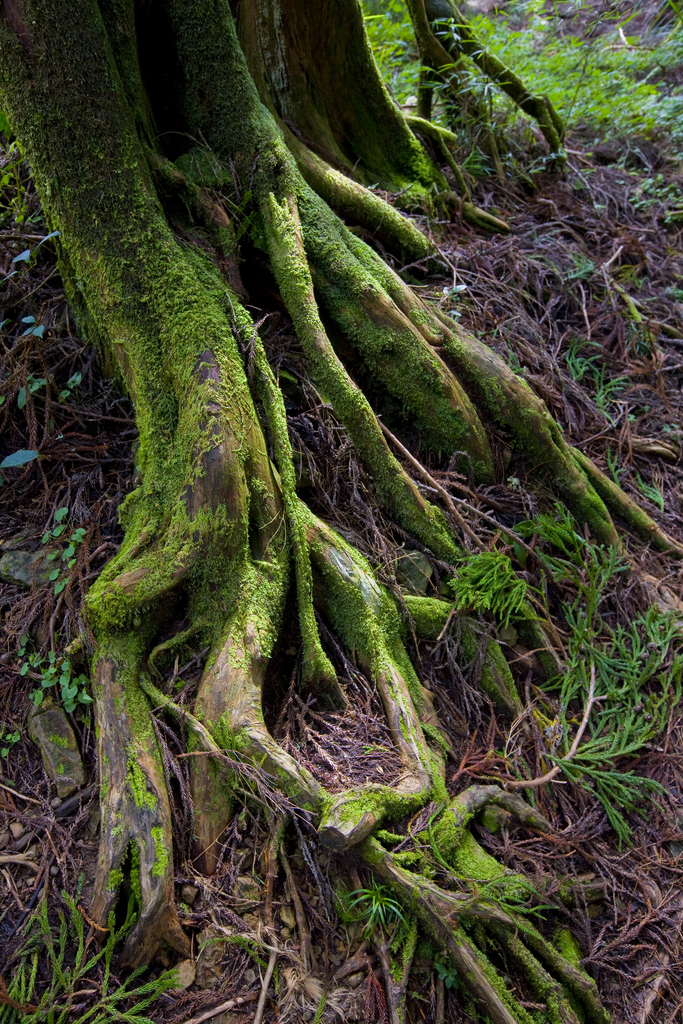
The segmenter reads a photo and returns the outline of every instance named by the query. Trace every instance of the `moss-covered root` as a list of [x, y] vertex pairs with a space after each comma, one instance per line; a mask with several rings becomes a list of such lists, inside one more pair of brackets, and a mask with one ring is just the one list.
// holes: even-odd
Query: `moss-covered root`
[[561, 983], [551, 976], [536, 959], [523, 942], [520, 936], [503, 927], [494, 927], [493, 932], [508, 955], [517, 965], [529, 983], [536, 997], [545, 1001], [548, 1024], [580, 1024], [579, 1019], [566, 996]]
[[584, 454], [576, 448], [571, 448], [575, 459], [598, 494], [614, 513], [620, 516], [657, 549], [683, 558], [683, 546], [668, 534], [632, 499]]
[[384, 850], [375, 839], [367, 839], [359, 851], [375, 874], [390, 886], [409, 913], [414, 914], [425, 930], [445, 952], [458, 971], [468, 991], [472, 993], [495, 1024], [533, 1024], [533, 1018], [514, 998], [499, 975], [470, 941], [459, 924], [462, 915], [472, 916], [485, 923], [497, 922], [514, 930], [514, 923], [507, 913], [493, 903], [487, 904], [460, 893], [447, 892], [417, 873], [407, 870], [396, 863], [391, 854]]
[[168, 943], [184, 955], [189, 956], [189, 942], [177, 919], [173, 895], [174, 878], [170, 811], [163, 768], [145, 696], [139, 691], [135, 668], [142, 654], [141, 645], [132, 637], [102, 645], [95, 665], [93, 690], [98, 727], [98, 750], [101, 775], [101, 838], [90, 915], [97, 925], [105, 927], [125, 873], [129, 873], [131, 887], [138, 905], [138, 919], [127, 939], [124, 954], [126, 960], [132, 967], [148, 963], [162, 943]]
[[[523, 713], [523, 706], [518, 694], [515, 682], [507, 662], [499, 644], [490, 637], [486, 642], [486, 649], [482, 666], [480, 684], [483, 691], [489, 696], [496, 707], [510, 711], [515, 717]], [[404, 600], [418, 639], [436, 641], [447, 625], [450, 618], [455, 614], [455, 607], [451, 602], [430, 598], [405, 595]], [[466, 657], [472, 660], [481, 641], [477, 635], [475, 623], [466, 617], [460, 617], [461, 639]]]
[[[243, 567], [243, 584], [231, 616], [202, 676], [195, 705], [195, 714], [221, 748], [232, 749], [260, 765], [274, 778], [276, 785], [300, 807], [317, 812], [321, 804], [321, 790], [314, 778], [276, 743], [265, 726], [262, 709], [262, 687], [265, 669], [278, 633], [288, 580], [285, 556], [271, 562], [260, 561]], [[216, 842], [232, 815], [229, 793], [212, 758], [193, 757], [191, 768], [191, 789], [195, 810], [196, 862], [204, 873], [211, 874], [215, 869], [217, 858]]]
[[448, 147], [448, 142], [457, 143], [457, 137], [450, 131], [422, 117], [407, 115], [406, 120], [413, 132], [417, 135], [430, 140], [441, 159], [451, 170], [455, 178], [460, 201], [458, 205], [463, 218], [475, 227], [489, 231], [505, 233], [509, 233], [510, 229], [506, 222], [483, 210], [472, 203], [469, 189], [462, 171]]
[[426, 257], [430, 250], [428, 239], [410, 220], [382, 199], [328, 164], [304, 145], [293, 133], [286, 130], [286, 142], [305, 181], [336, 213], [350, 223], [359, 225], [365, 228], [391, 251], [406, 259], [416, 260]]
[[303, 645], [302, 681], [317, 690], [328, 692], [343, 704], [344, 698], [333, 668], [322, 648], [313, 608], [312, 577], [305, 523], [300, 513], [296, 489], [296, 478], [283, 398], [267, 359], [260, 337], [255, 330], [253, 342], [256, 385], [267, 415], [275, 457], [281, 480], [282, 494], [287, 522], [291, 536], [294, 555], [299, 617]]
[[554, 491], [565, 501], [579, 523], [587, 523], [595, 540], [610, 546], [618, 546], [619, 538], [606, 506], [578, 465], [558, 426], [543, 403], [522, 378], [518, 376], [493, 352], [472, 335], [453, 324], [444, 329], [444, 350], [480, 410], [506, 431], [537, 473], [544, 473]]
[[417, 942], [418, 930], [415, 918], [411, 918], [405, 935], [396, 956], [392, 956], [392, 941], [382, 933], [379, 939], [376, 932], [374, 944], [381, 966], [385, 984], [390, 1024], [408, 1024], [406, 1001], [407, 988]]
[[405, 529], [422, 540], [427, 546], [441, 557], [450, 561], [457, 557], [457, 549], [441, 512], [428, 504], [390, 451], [370, 405], [360, 389], [354, 384], [331, 346], [319, 316], [309, 268], [302, 240], [297, 208], [293, 200], [284, 200], [280, 204], [272, 194], [263, 212], [268, 238], [268, 247], [277, 281], [317, 383], [332, 403], [335, 410], [367, 463], [383, 501]]
[[375, 681], [381, 697], [393, 741], [402, 759], [405, 771], [396, 787], [368, 785], [329, 799], [319, 829], [322, 842], [336, 849], [343, 849], [362, 840], [384, 819], [395, 820], [423, 805], [440, 783], [438, 760], [427, 744], [419, 719], [418, 710], [422, 696], [421, 688], [402, 644], [399, 617], [393, 600], [376, 582], [368, 563], [336, 534], [302, 507], [302, 513], [308, 516], [307, 533], [317, 580], [315, 599], [337, 633]]

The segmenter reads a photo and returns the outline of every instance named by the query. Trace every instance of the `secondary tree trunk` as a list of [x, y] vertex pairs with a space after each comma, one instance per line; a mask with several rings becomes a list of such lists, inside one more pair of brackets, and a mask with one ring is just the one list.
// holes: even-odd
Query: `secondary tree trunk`
[[[289, 801], [311, 813], [324, 843], [339, 851], [352, 847], [392, 888], [421, 928], [437, 939], [493, 1021], [510, 1023], [530, 1019], [460, 924], [476, 918], [524, 957], [524, 970], [555, 1020], [576, 1021], [575, 1004], [594, 1020], [605, 1020], [592, 980], [553, 951], [533, 926], [488, 900], [449, 892], [402, 866], [372, 838], [376, 829], [436, 799], [446, 802], [442, 755], [421, 719], [433, 713], [406, 653], [397, 603], [376, 583], [369, 563], [299, 500], [284, 405], [245, 302], [247, 282], [267, 270], [305, 351], [311, 374], [372, 474], [380, 501], [402, 528], [447, 563], [458, 557], [459, 544], [442, 512], [428, 504], [392, 454], [369, 400], [353, 380], [357, 373], [394, 399], [426, 448], [443, 453], [464, 452], [479, 481], [494, 480], [488, 426], [524, 451], [576, 517], [607, 545], [619, 542], [604, 501], [627, 508], [619, 489], [603, 487], [595, 468], [578, 460], [540, 400], [487, 347], [435, 313], [332, 211], [331, 206], [399, 252], [424, 257], [430, 246], [413, 224], [362, 186], [376, 181], [395, 191], [410, 185], [413, 207], [446, 180], [389, 97], [373, 63], [357, 0], [267, 0], [229, 5], [227, 0], [4, 0], [0, 31], [0, 99], [30, 161], [51, 229], [59, 232], [59, 266], [81, 328], [131, 396], [140, 433], [140, 483], [121, 508], [125, 542], [89, 594], [88, 609], [102, 785], [102, 832], [92, 917], [104, 924], [126, 873], [138, 900], [139, 918], [126, 946], [131, 963], [146, 963], [164, 940], [185, 953], [189, 947], [174, 910], [172, 840], [164, 772], [149, 710], [155, 706], [181, 718], [189, 730], [192, 768], [197, 854], [209, 874], [215, 867], [217, 841], [232, 815], [231, 776], [219, 754], [229, 748], [248, 764], [265, 766]], [[369, 786], [332, 796], [268, 734], [260, 705], [264, 671], [278, 634], [291, 576], [296, 581], [305, 680], [335, 699], [340, 691], [317, 632], [314, 604], [377, 685], [404, 772], [397, 787]], [[155, 685], [149, 656], [171, 614], [181, 606], [211, 652], [192, 713], [176, 706]], [[457, 873], [459, 843], [474, 812], [506, 795], [490, 787], [461, 796], [446, 810], [438, 847]], [[488, 668], [504, 704], [519, 708], [511, 674], [498, 650]], [[661, 546], [677, 546], [639, 513], [631, 513]]]

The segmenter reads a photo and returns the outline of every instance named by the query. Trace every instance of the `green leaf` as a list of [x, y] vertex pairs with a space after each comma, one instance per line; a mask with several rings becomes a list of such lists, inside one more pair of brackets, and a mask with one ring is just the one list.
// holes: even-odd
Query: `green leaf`
[[49, 574], [49, 580], [52, 581], [56, 580], [59, 576], [61, 572], [61, 568], [58, 568], [54, 570]]
[[54, 515], [54, 521], [60, 523], [67, 515], [69, 510], [69, 506], [63, 506], [56, 511]]
[[29, 669], [29, 664], [28, 662], [24, 662], [21, 667], [20, 671], [20, 675], [24, 677], [27, 673]]
[[67, 585], [68, 580], [60, 580], [55, 586], [54, 591], [55, 595], [61, 593]]
[[0, 469], [5, 468], [10, 468], [22, 466], [38, 458], [38, 452], [33, 450], [18, 450], [5, 458], [0, 464]]
[[[44, 545], [48, 543], [52, 536], [51, 531], [47, 530], [43, 535], [42, 540], [42, 544]], [[52, 556], [47, 556], [50, 557]]]
[[53, 529], [52, 533], [53, 537], [57, 538], [64, 532], [66, 528], [66, 524], [61, 524]]
[[17, 405], [20, 410], [24, 408], [26, 404], [26, 389], [22, 387], [18, 392]]
[[69, 544], [62, 554], [62, 561], [65, 561], [73, 556], [75, 552], [75, 547], [73, 544]]
[[[27, 249], [13, 259], [11, 263], [24, 262], [29, 262], [31, 255], [31, 250]], [[25, 319], [23, 322], [27, 322]], [[34, 320], [35, 323], [35, 317]]]
[[87, 703], [92, 703], [92, 698], [88, 694], [81, 692], [79, 695], [78, 700], [82, 703], [89, 704]]

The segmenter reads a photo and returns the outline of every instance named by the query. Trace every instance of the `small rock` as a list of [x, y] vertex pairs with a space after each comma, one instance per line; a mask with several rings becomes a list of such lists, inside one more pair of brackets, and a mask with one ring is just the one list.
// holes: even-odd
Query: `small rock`
[[181, 898], [188, 907], [192, 907], [196, 899], [199, 892], [198, 887], [190, 884], [183, 884], [180, 891]]
[[249, 984], [253, 984], [256, 979], [256, 973], [252, 968], [246, 970], [243, 977], [245, 981]]
[[251, 909], [260, 902], [261, 896], [261, 890], [258, 884], [253, 877], [244, 875], [237, 877], [234, 884], [233, 891], [234, 909], [238, 914]]
[[518, 633], [514, 626], [508, 625], [498, 630], [498, 636], [501, 641], [509, 646], [514, 647], [518, 640]]
[[405, 552], [397, 557], [396, 578], [400, 585], [407, 591], [418, 596], [424, 595], [426, 593], [433, 570], [428, 558], [422, 553], [414, 550]]
[[2, 832], [0, 835], [0, 850], [4, 849], [9, 844], [10, 840], [10, 836], [9, 832]]
[[9, 828], [13, 838], [15, 841], [23, 834], [25, 830], [25, 826], [21, 823], [15, 821], [10, 824]]
[[56, 865], [51, 865], [49, 874], [50, 873], [51, 877], [55, 877], [59, 874], [60, 868]]
[[350, 975], [346, 978], [345, 983], [349, 988], [354, 989], [358, 987], [362, 982], [365, 976], [364, 972], [360, 971], [362, 972], [357, 972]]
[[0, 580], [23, 587], [29, 588], [34, 580], [37, 585], [43, 585], [47, 580], [54, 567], [53, 563], [47, 561], [44, 551], [33, 552], [24, 550], [5, 551], [0, 560]]
[[226, 943], [224, 935], [215, 925], [209, 925], [197, 935], [200, 950], [196, 963], [196, 970], [195, 983], [199, 989], [213, 989], [219, 981], [222, 973], [222, 961], [226, 951]]
[[292, 933], [290, 929], [286, 926], [282, 926], [280, 930], [280, 935], [281, 939], [286, 941], [290, 938]]
[[178, 991], [186, 989], [193, 984], [195, 980], [197, 967], [196, 962], [190, 959], [186, 959], [177, 964], [174, 968], [178, 976], [178, 984], [176, 988]]
[[52, 698], [47, 696], [38, 708], [32, 707], [29, 713], [28, 730], [30, 736], [40, 749], [44, 767], [49, 777], [56, 781], [57, 796], [62, 799], [71, 795], [85, 783], [85, 772], [74, 733], [63, 708], [55, 704]]
[[292, 930], [295, 928], [296, 920], [294, 909], [291, 904], [283, 904], [280, 908], [280, 919], [283, 925]]
[[50, 802], [50, 806], [54, 809], [58, 808], [64, 802], [60, 797], [54, 797]]
[[259, 918], [256, 914], [248, 913], [242, 915], [242, 919], [247, 926], [253, 930], [257, 930], [259, 923]]

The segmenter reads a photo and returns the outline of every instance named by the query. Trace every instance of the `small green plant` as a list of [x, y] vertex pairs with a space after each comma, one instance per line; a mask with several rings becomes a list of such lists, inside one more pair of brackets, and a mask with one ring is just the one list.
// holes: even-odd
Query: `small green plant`
[[449, 582], [458, 610], [489, 611], [498, 617], [506, 627], [509, 623], [510, 617], [521, 612], [527, 593], [527, 583], [517, 576], [507, 555], [494, 552], [484, 551], [468, 558], [458, 570], [457, 576]]
[[[48, 383], [46, 378], [36, 378], [30, 373], [27, 378], [27, 385], [19, 390], [17, 398], [17, 406], [21, 411], [26, 405], [28, 400], [28, 396], [34, 394]], [[40, 330], [43, 330], [41, 326]]]
[[57, 657], [53, 651], [48, 652], [47, 657], [39, 652], [27, 652], [31, 641], [27, 635], [22, 637], [18, 656], [23, 659], [20, 670], [21, 677], [30, 673], [31, 677], [39, 681], [41, 685], [32, 691], [31, 697], [36, 707], [40, 706], [47, 691], [58, 685], [62, 702], [66, 713], [73, 714], [79, 706], [91, 704], [92, 700], [87, 691], [90, 682], [84, 674], [74, 674], [69, 659], [64, 657]]
[[11, 731], [9, 727], [4, 723], [0, 723], [0, 744], [3, 744], [0, 748], [0, 757], [7, 757], [9, 754], [13, 745], [20, 741], [20, 733], [17, 731]]
[[446, 989], [458, 989], [460, 986], [460, 980], [457, 971], [453, 968], [449, 967], [438, 961], [434, 965], [439, 980], [443, 981]]
[[638, 473], [637, 476], [637, 484], [642, 493], [651, 501], [663, 512], [665, 506], [664, 497], [661, 490], [655, 485], [646, 483]]
[[[83, 543], [87, 531], [82, 526], [70, 533], [68, 546], [61, 550], [57, 549], [50, 552], [46, 557], [46, 561], [55, 561], [61, 556], [62, 565], [55, 568], [49, 575], [49, 580], [55, 582], [54, 593], [59, 594], [68, 584], [68, 572], [64, 575], [65, 571], [73, 569], [76, 563], [75, 555], [78, 546]], [[68, 527], [65, 521], [69, 513], [68, 505], [57, 510], [54, 515], [56, 525], [51, 529], [46, 530], [42, 537], [42, 544], [46, 545], [52, 541], [59, 539]]]
[[608, 377], [606, 367], [600, 355], [588, 356], [580, 354], [585, 347], [600, 347], [593, 343], [587, 343], [580, 336], [572, 336], [565, 358], [568, 372], [574, 381], [578, 383], [588, 376], [591, 380], [591, 392], [594, 403], [610, 423], [614, 422], [609, 408], [628, 384], [628, 378], [619, 376], [612, 378]]
[[364, 922], [364, 934], [369, 937], [378, 929], [387, 932], [391, 929], [405, 923], [405, 917], [401, 906], [391, 894], [389, 889], [373, 880], [368, 888], [355, 890], [349, 894], [348, 910], [352, 912], [356, 911], [355, 921]]
[[[169, 970], [146, 982], [139, 983], [145, 967], [135, 969], [121, 982], [112, 976], [112, 959], [115, 948], [125, 937], [135, 923], [134, 898], [130, 900], [125, 921], [120, 930], [115, 927], [114, 913], [109, 914], [107, 942], [89, 953], [85, 938], [84, 919], [78, 907], [78, 899], [61, 892], [69, 914], [60, 912], [58, 929], [55, 935], [48, 918], [47, 901], [43, 901], [33, 919], [33, 928], [18, 955], [18, 963], [7, 992], [10, 999], [22, 1005], [23, 1011], [7, 1005], [0, 1010], [0, 1024], [89, 1024], [108, 1024], [119, 1021], [128, 1024], [151, 1024], [144, 1012], [161, 994], [178, 985], [177, 971]], [[26, 1013], [29, 1005], [35, 1000], [39, 961], [43, 956], [47, 957], [47, 972], [40, 972], [50, 979], [36, 1006]], [[84, 983], [93, 994], [100, 993], [90, 1008], [79, 1014], [73, 996], [83, 994]], [[96, 968], [103, 975], [90, 977]]]

